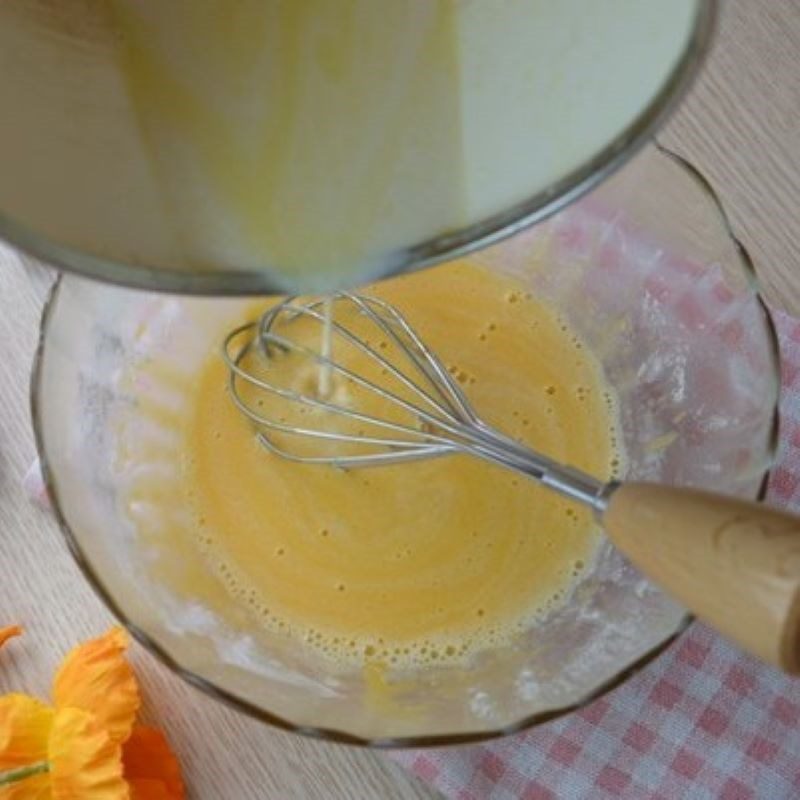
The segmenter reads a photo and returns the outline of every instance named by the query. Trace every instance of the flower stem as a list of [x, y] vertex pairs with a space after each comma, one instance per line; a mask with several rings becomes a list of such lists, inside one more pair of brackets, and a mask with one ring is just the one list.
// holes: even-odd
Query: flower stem
[[35, 764], [2, 772], [0, 772], [0, 787], [21, 781], [29, 777], [46, 773], [50, 771], [50, 766], [49, 762], [44, 761]]

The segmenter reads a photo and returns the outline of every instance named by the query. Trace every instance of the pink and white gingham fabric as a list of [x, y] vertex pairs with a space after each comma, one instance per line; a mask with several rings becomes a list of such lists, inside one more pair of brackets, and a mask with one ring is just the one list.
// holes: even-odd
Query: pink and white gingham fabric
[[[525, 733], [484, 745], [393, 753], [392, 757], [453, 800], [676, 800], [797, 800], [800, 796], [800, 679], [791, 679], [745, 655], [700, 624], [695, 624], [664, 654], [622, 686], [578, 712]], [[783, 390], [781, 400], [782, 448], [770, 481], [769, 500], [776, 505], [800, 509], [800, 321], [779, 312], [774, 314], [781, 342]]]

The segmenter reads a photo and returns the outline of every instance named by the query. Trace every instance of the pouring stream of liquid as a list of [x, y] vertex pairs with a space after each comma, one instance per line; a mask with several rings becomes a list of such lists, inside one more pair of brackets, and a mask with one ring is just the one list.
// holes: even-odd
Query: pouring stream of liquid
[[318, 375], [318, 395], [323, 399], [329, 396], [331, 390], [332, 374], [332, 368], [330, 362], [332, 355], [332, 334], [333, 300], [333, 296], [327, 296], [323, 303], [323, 309], [324, 321], [322, 329], [321, 348], [321, 355], [324, 360], [320, 364]]

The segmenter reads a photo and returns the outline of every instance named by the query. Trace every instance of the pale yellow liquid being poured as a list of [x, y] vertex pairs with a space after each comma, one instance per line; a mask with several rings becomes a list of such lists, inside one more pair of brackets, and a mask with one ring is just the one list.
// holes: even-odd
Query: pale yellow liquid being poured
[[278, 267], [288, 285], [319, 289], [356, 280], [402, 249], [495, 213], [528, 197], [602, 147], [640, 111], [674, 63], [691, 26], [694, 0], [546, 0], [269, 0], [186, 0], [153, 4], [111, 0], [121, 38], [122, 63], [129, 89], [161, 184], [184, 245], [197, 263], [251, 268]]
[[635, 120], [660, 91], [687, 45], [699, 0], [168, 0], [59, 0], [12, 0], [0, 3], [0, 107], [10, 110], [0, 127], [0, 213], [55, 242], [105, 258], [153, 268], [264, 271], [288, 289], [322, 291], [387, 272], [406, 249], [486, 219], [530, 198], [591, 160]]
[[[397, 466], [350, 471], [290, 463], [266, 452], [256, 441], [254, 429], [230, 402], [225, 366], [214, 352], [187, 391], [183, 415], [166, 421], [180, 433], [183, 458], [177, 495], [193, 512], [194, 545], [234, 599], [250, 609], [253, 625], [289, 633], [330, 657], [355, 665], [374, 659], [403, 664], [462, 661], [483, 648], [508, 641], [536, 617], [561, 604], [592, 558], [599, 537], [590, 514], [520, 476], [463, 455]], [[608, 477], [619, 454], [615, 447], [616, 415], [613, 398], [593, 357], [556, 314], [513, 281], [463, 261], [372, 287], [367, 291], [395, 303], [458, 379], [476, 409], [488, 422], [550, 455], [602, 477]], [[162, 470], [158, 481], [141, 479], [131, 491], [130, 506], [151, 509], [176, 502], [176, 487], [165, 490]], [[316, 386], [316, 367], [303, 371], [289, 358], [275, 362], [273, 379], [313, 393]], [[333, 397], [376, 414], [395, 416], [386, 403], [333, 380]], [[281, 414], [289, 421], [323, 426], [325, 419], [265, 400], [265, 412]], [[339, 345], [333, 355], [355, 371], [372, 370], [353, 351]], [[296, 334], [317, 348], [320, 327]], [[393, 359], [391, 347], [377, 339], [371, 343]], [[201, 574], [185, 579], [190, 597], [193, 581], [209, 580]], [[139, 516], [139, 529], [147, 535], [147, 520]], [[160, 542], [171, 535], [160, 527]]]

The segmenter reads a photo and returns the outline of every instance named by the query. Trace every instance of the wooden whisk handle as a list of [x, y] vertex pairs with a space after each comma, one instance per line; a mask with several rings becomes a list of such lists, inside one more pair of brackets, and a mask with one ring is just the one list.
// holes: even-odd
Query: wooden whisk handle
[[747, 651], [789, 673], [800, 674], [800, 518], [759, 504], [699, 491], [645, 483], [622, 484], [611, 495], [603, 518], [608, 536], [635, 565], [700, 618]]

